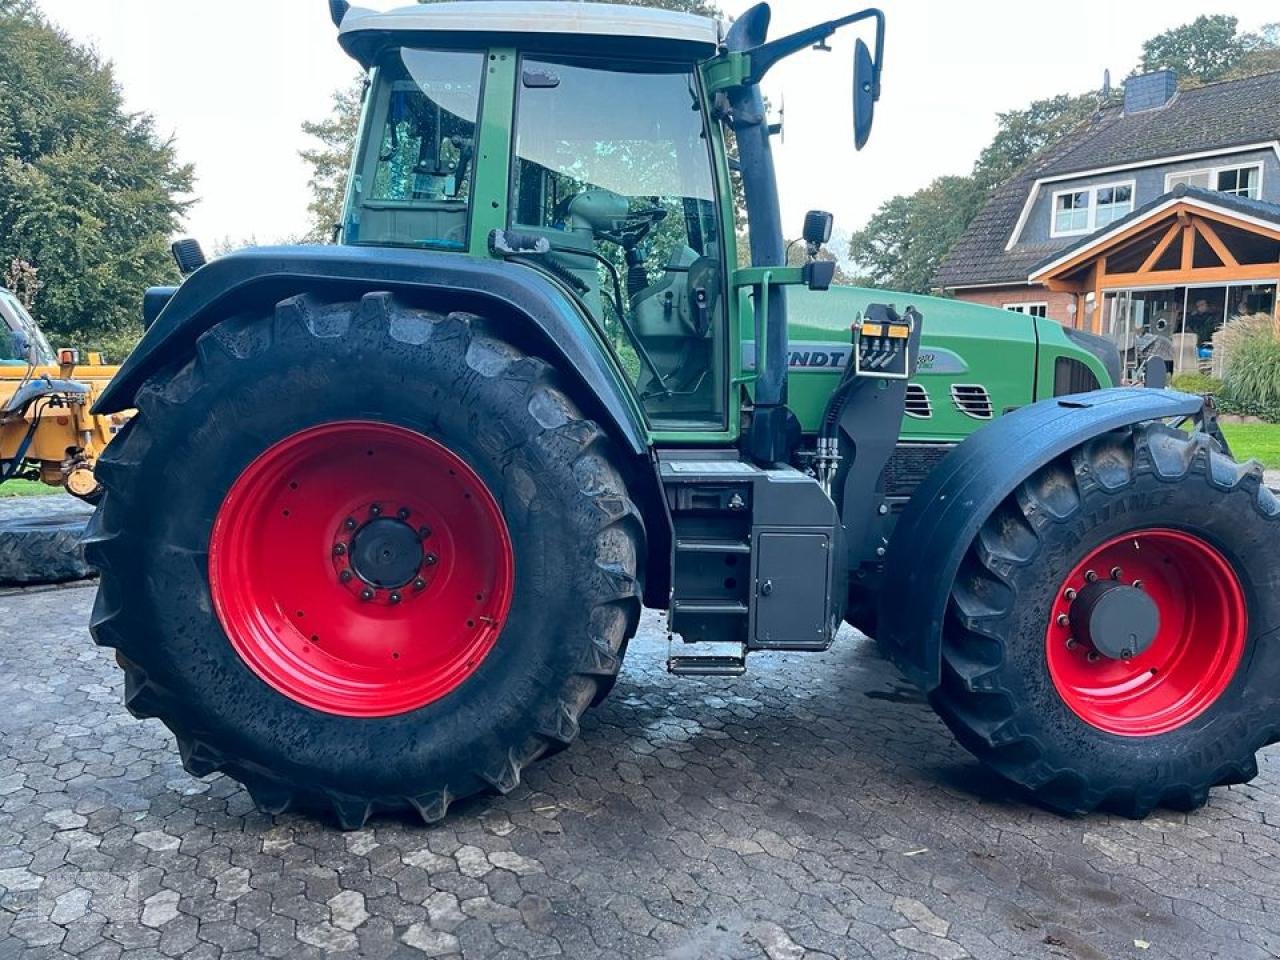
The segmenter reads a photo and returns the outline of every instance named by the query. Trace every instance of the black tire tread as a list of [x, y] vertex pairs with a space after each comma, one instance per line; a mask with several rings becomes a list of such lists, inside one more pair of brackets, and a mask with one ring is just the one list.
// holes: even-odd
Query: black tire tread
[[[343, 331], [334, 318], [354, 315], [353, 327], [387, 325], [403, 315], [403, 305], [388, 293], [367, 294], [358, 305], [325, 303], [305, 294], [279, 303], [271, 323], [254, 323], [251, 318], [232, 318], [203, 335], [190, 362], [152, 378], [138, 393], [139, 414], [102, 457], [99, 472], [105, 493], [85, 539], [89, 554], [104, 573], [92, 620], [92, 632], [97, 644], [116, 649], [125, 677], [127, 706], [135, 716], [159, 718], [175, 735], [185, 769], [198, 778], [220, 771], [242, 782], [261, 811], [275, 815], [293, 809], [330, 813], [344, 830], [360, 829], [372, 813], [415, 812], [428, 825], [443, 820], [453, 802], [474, 793], [477, 782], [503, 795], [517, 788], [527, 765], [573, 741], [578, 734], [580, 717], [617, 678], [626, 644], [638, 629], [643, 591], [641, 581], [645, 540], [643, 522], [615, 462], [612, 442], [602, 429], [580, 413], [549, 364], [488, 334], [482, 318], [466, 312], [432, 316], [431, 321], [446, 325], [445, 338], [467, 338], [466, 358], [475, 377], [509, 377], [527, 382], [528, 401], [573, 414], [565, 423], [545, 430], [539, 440], [565, 449], [598, 516], [595, 563], [611, 586], [608, 595], [595, 598], [589, 652], [554, 704], [525, 742], [452, 782], [415, 795], [352, 797], [286, 782], [274, 773], [205, 743], [186, 716], [181, 702], [147, 675], [142, 613], [128, 603], [131, 536], [119, 520], [127, 514], [136, 477], [151, 446], [149, 423], [211, 386], [210, 369], [220, 364], [238, 362], [296, 336], [341, 336]], [[614, 539], [624, 538], [630, 546], [618, 550]], [[628, 557], [637, 558], [634, 567], [622, 562]]]
[[1160, 806], [1187, 811], [1205, 804], [1210, 787], [1245, 783], [1257, 775], [1256, 752], [1280, 737], [1280, 725], [1257, 731], [1249, 757], [1225, 764], [1212, 776], [1212, 783], [1167, 783], [1144, 792], [1091, 783], [1076, 770], [1051, 769], [1043, 759], [1044, 748], [1034, 737], [1016, 732], [1017, 703], [1012, 693], [997, 686], [1001, 641], [995, 627], [1019, 601], [1009, 581], [1009, 568], [1033, 554], [1036, 544], [1026, 541], [1046, 525], [1070, 517], [1082, 504], [1081, 491], [1094, 484], [1108, 489], [1122, 489], [1141, 471], [1152, 472], [1164, 481], [1180, 482], [1196, 476], [1220, 491], [1246, 490], [1259, 514], [1270, 519], [1280, 516], [1280, 499], [1266, 487], [1260, 463], [1238, 464], [1228, 458], [1210, 437], [1154, 423], [1141, 425], [1097, 438], [1029, 478], [985, 524], [971, 549], [954, 586], [942, 643], [942, 683], [931, 696], [932, 705], [963, 745], [1004, 778], [1029, 791], [1036, 800], [1053, 809], [1073, 814], [1105, 809], [1140, 820]]

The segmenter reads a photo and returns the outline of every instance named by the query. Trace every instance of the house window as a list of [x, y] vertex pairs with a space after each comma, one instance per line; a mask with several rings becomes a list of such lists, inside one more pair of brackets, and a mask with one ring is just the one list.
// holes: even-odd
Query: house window
[[1076, 190], [1059, 191], [1053, 195], [1053, 206], [1054, 216], [1051, 235], [1057, 237], [1087, 234], [1113, 223], [1132, 212], [1134, 208], [1134, 181], [1122, 183], [1107, 184]]
[[1173, 190], [1176, 186], [1183, 185], [1205, 189], [1210, 189], [1250, 199], [1260, 199], [1261, 193], [1262, 167], [1260, 163], [1251, 165], [1213, 168], [1172, 173], [1166, 177], [1166, 192]]
[[1002, 305], [1004, 310], [1039, 318], [1047, 318], [1048, 314], [1048, 306], [1047, 302], [1027, 302], [1023, 303], [1010, 303]]
[[1131, 213], [1134, 207], [1133, 196], [1133, 186], [1129, 184], [1097, 188], [1096, 199], [1095, 228], [1101, 228]]
[[1053, 235], [1064, 235], [1076, 233], [1087, 233], [1089, 229], [1091, 192], [1086, 191], [1055, 194], [1054, 201], [1055, 212]]

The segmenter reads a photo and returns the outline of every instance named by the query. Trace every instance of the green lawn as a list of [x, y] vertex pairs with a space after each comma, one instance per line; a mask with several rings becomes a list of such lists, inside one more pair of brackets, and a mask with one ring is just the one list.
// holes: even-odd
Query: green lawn
[[1241, 461], [1256, 459], [1262, 462], [1267, 469], [1280, 469], [1280, 424], [1236, 424], [1226, 423], [1221, 426], [1236, 458]]
[[24, 480], [12, 480], [0, 486], [0, 498], [35, 496], [55, 494], [60, 492], [58, 488], [32, 481]]

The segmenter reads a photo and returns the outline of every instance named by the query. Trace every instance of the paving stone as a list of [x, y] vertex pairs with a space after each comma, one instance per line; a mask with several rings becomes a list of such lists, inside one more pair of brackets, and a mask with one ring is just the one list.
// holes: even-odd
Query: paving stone
[[122, 706], [121, 678], [108, 652], [92, 647], [86, 633], [91, 590], [0, 592], [0, 621], [43, 625], [6, 640], [0, 672], [0, 726], [0, 957], [94, 960], [431, 956], [513, 960], [535, 957], [713, 960], [1151, 958], [1248, 960], [1280, 956], [1280, 750], [1264, 751], [1257, 782], [1215, 793], [1208, 808], [1189, 815], [1165, 812], [1138, 824], [1103, 815], [1067, 820], [1026, 805], [981, 771], [868, 641], [847, 632], [826, 655], [758, 657], [741, 680], [676, 680], [665, 675], [662, 620], [647, 614], [611, 701], [583, 719], [583, 737], [568, 751], [530, 769], [513, 795], [471, 800], [430, 830], [403, 818], [379, 820], [353, 835], [297, 815], [262, 817], [234, 781], [186, 776], [164, 727], [132, 720]]

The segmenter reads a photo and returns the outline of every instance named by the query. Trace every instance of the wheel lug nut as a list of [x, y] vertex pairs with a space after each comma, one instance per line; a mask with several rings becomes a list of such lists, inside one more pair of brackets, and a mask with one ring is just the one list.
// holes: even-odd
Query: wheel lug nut
[[1064, 596], [1067, 601], [1072, 602], [1076, 599], [1078, 595], [1077, 591], [1073, 588], [1068, 588], [1065, 592]]
[[1068, 638], [1066, 645], [1068, 650], [1075, 650], [1078, 646], [1078, 642], [1073, 638]]
[[426, 587], [426, 580], [419, 578], [414, 581], [413, 586], [414, 591], [423, 591]]
[[361, 601], [370, 602], [375, 598], [375, 593], [372, 589], [366, 588], [360, 594]]
[[356, 529], [357, 525], [357, 521], [353, 518], [348, 518], [344, 524], [344, 528], [350, 531]]
[[422, 526], [418, 531], [419, 539], [424, 540], [430, 538], [432, 535], [432, 529], [426, 526]]
[[398, 604], [401, 602], [402, 598], [401, 594], [397, 592], [393, 592], [390, 596], [389, 600], [393, 604]]
[[434, 554], [427, 554], [425, 558], [425, 562], [427, 566], [434, 566], [438, 564], [439, 558]]
[[1142, 580], [1135, 580], [1133, 583], [1133, 587], [1140, 590], [1144, 589], [1144, 585]]
[[379, 517], [382, 513], [382, 508], [376, 504], [370, 507], [370, 515], [374, 517]]
[[334, 554], [340, 557], [346, 555], [347, 551], [347, 548], [345, 544], [340, 543], [335, 545], [334, 550]]
[[1086, 573], [1085, 577], [1087, 582], [1091, 584], [1097, 582], [1098, 578], [1097, 573], [1091, 570]]
[[353, 578], [353, 574], [349, 570], [345, 570], [340, 573], [339, 578], [342, 583], [346, 584], [351, 582]]
[[1118, 565], [1111, 570], [1111, 579], [1117, 581], [1121, 580], [1123, 575], [1122, 570]]
[[402, 521], [407, 521], [411, 514], [411, 512], [408, 507], [399, 509], [397, 516]]
[[1058, 626], [1062, 627], [1066, 627], [1070, 624], [1070, 619], [1068, 615], [1064, 613], [1058, 616], [1057, 621]]
[[1101, 659], [1100, 654], [1095, 651], [1091, 651], [1088, 655], [1088, 661], [1091, 663], [1096, 663]]

